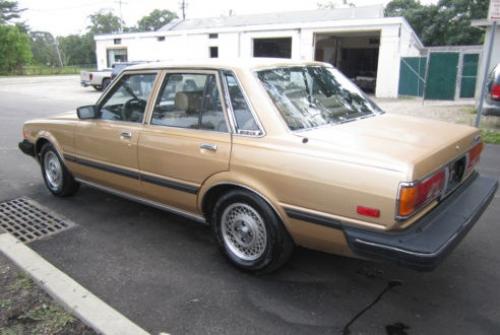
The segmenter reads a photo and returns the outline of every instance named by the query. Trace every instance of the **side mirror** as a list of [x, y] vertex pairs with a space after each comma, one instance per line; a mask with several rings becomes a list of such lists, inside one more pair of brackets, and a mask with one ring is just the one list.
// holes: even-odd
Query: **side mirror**
[[77, 114], [79, 119], [84, 119], [82, 120], [89, 119], [93, 119], [97, 118], [97, 106], [93, 105], [85, 105], [87, 106], [82, 106], [77, 108]]

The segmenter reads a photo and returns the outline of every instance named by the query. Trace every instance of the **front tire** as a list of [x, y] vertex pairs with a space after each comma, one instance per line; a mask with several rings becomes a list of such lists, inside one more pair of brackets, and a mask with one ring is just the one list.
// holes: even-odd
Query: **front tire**
[[40, 163], [43, 177], [46, 186], [53, 195], [60, 197], [65, 197], [73, 195], [79, 189], [79, 185], [68, 170], [52, 145], [47, 143], [42, 148], [40, 152]]
[[242, 190], [233, 190], [224, 195], [217, 201], [212, 214], [213, 229], [221, 249], [232, 264], [242, 270], [260, 273], [268, 273], [280, 268], [290, 257], [294, 247], [293, 241], [273, 209], [261, 198], [250, 192]]

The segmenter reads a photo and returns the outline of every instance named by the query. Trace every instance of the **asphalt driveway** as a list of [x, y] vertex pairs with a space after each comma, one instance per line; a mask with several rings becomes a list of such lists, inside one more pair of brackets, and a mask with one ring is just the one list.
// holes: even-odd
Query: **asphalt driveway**
[[[339, 334], [350, 320], [384, 290], [390, 280], [399, 279], [403, 284], [389, 291], [350, 327], [352, 334], [500, 334], [500, 289], [500, 200], [498, 196], [468, 236], [438, 269], [430, 273], [420, 273], [385, 264], [378, 264], [299, 249], [295, 253], [290, 263], [277, 273], [265, 276], [253, 276], [237, 271], [226, 262], [218, 250], [209, 228], [191, 221], [85, 187], [74, 198], [56, 199], [45, 189], [37, 163], [19, 152], [16, 144], [21, 138], [21, 124], [28, 119], [65, 111], [84, 104], [93, 103], [99, 95], [91, 90], [79, 87], [77, 76], [0, 79], [0, 201], [26, 195], [75, 222], [77, 227], [47, 239], [32, 243], [31, 247], [95, 294], [152, 333], [167, 332], [173, 334]], [[500, 146], [487, 146], [479, 170], [485, 174], [500, 176]]]

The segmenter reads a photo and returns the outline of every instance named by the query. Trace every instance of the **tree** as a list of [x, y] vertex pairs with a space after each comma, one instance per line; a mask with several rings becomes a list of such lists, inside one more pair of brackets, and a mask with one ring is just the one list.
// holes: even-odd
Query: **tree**
[[32, 56], [30, 46], [29, 37], [20, 31], [16, 26], [4, 25], [0, 25], [0, 72], [5, 73], [10, 73], [15, 70], [19, 70], [22, 66], [30, 62]]
[[178, 18], [177, 14], [168, 10], [164, 10], [154, 9], [150, 14], [145, 16], [138, 21], [138, 31], [155, 31], [159, 29], [174, 19]]
[[4, 24], [14, 19], [16, 19], [20, 18], [20, 13], [25, 10], [23, 9], [19, 9], [17, 1], [1, 0], [0, 1], [0, 24]]
[[54, 38], [51, 33], [42, 31], [33, 31], [29, 33], [31, 40], [31, 49], [33, 57], [33, 63], [43, 65], [52, 66], [59, 65], [59, 61], [56, 48], [56, 42]]
[[99, 34], [108, 34], [113, 33], [120, 32], [121, 28], [122, 28], [123, 24], [122, 20], [117, 16], [110, 12], [105, 12], [101, 11], [96, 13], [89, 16], [91, 23], [87, 28], [92, 35]]
[[88, 33], [82, 36], [78, 35], [71, 35], [62, 37], [58, 37], [58, 40], [64, 64], [69, 65], [84, 65], [95, 64], [96, 60], [95, 50], [95, 44], [92, 33]]
[[481, 44], [484, 36], [484, 32], [477, 28], [470, 26], [471, 20], [485, 18], [487, 14], [488, 6], [488, 0], [439, 0], [437, 4], [425, 6], [416, 0], [393, 0], [385, 7], [385, 16], [403, 16], [411, 25], [424, 44], [429, 46], [444, 45], [462, 45]]
[[355, 7], [357, 6], [353, 3], [346, 0], [340, 0], [334, 1], [328, 0], [330, 1], [325, 1], [319, 2], [316, 4], [318, 9], [331, 9], [340, 8], [351, 7]]

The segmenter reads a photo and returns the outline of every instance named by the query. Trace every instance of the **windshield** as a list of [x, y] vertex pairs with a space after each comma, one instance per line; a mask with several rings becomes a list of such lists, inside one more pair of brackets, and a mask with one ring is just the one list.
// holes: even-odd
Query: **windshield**
[[338, 124], [383, 113], [381, 109], [376, 105], [357, 87], [336, 69], [319, 66], [301, 66], [299, 67], [287, 67], [258, 71], [257, 75], [290, 129], [295, 130], [301, 130], [331, 124]]

